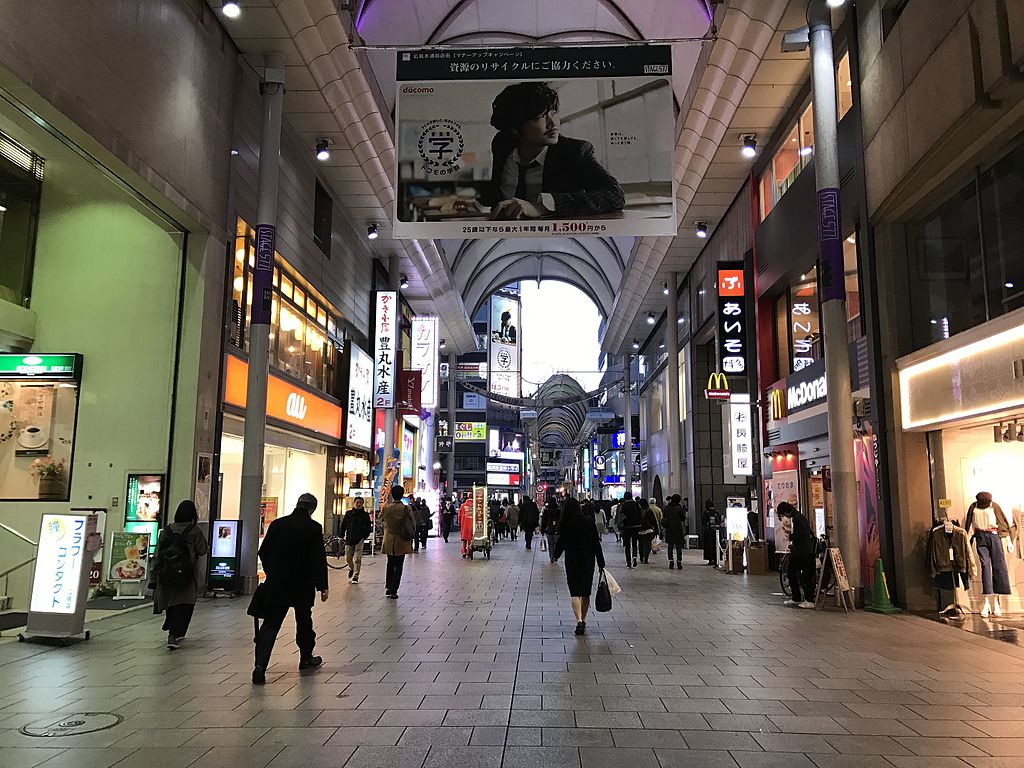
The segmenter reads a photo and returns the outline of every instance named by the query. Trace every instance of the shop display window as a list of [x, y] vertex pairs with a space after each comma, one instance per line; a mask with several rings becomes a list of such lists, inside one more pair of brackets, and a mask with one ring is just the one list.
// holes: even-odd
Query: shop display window
[[[271, 316], [270, 347], [271, 366], [283, 373], [332, 396], [336, 395], [336, 371], [344, 341], [339, 318], [325, 299], [303, 283], [281, 256], [275, 252], [274, 291]], [[238, 219], [230, 308], [231, 342], [236, 348], [248, 350], [247, 328], [252, 298], [251, 275], [255, 255], [254, 232], [243, 220]]]
[[0, 500], [30, 500], [67, 501], [69, 497], [77, 413], [81, 358], [73, 355], [34, 355], [0, 354]]
[[836, 84], [838, 117], [841, 121], [853, 105], [853, 91], [849, 52], [845, 52], [839, 61], [836, 70]]

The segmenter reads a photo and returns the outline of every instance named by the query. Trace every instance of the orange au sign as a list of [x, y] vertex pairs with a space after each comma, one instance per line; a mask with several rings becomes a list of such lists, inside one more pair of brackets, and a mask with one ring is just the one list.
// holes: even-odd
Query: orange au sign
[[[342, 434], [342, 410], [340, 406], [289, 383], [286, 379], [271, 373], [268, 377], [267, 416], [286, 423], [291, 424], [339, 441]], [[246, 362], [232, 355], [227, 355], [224, 402], [244, 409], [247, 403], [248, 366]]]
[[725, 402], [729, 401], [731, 395], [727, 376], [723, 373], [719, 372], [714, 372], [710, 374], [704, 394], [707, 400]]

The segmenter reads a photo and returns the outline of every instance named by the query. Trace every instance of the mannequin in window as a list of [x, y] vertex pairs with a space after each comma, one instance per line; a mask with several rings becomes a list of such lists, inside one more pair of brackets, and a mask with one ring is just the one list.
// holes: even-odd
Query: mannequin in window
[[975, 545], [981, 569], [984, 602], [981, 614], [984, 618], [993, 613], [997, 616], [1002, 614], [999, 596], [1011, 594], [1008, 571], [1002, 540], [1005, 535], [1007, 551], [1012, 554], [1014, 546], [1010, 537], [1011, 525], [999, 505], [993, 502], [991, 493], [982, 491], [976, 495], [976, 501], [969, 506], [965, 528], [969, 533], [973, 532], [971, 539]]

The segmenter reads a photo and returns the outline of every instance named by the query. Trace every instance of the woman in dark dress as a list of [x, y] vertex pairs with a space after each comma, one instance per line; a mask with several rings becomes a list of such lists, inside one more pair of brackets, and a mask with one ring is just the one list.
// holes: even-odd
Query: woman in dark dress
[[552, 560], [555, 561], [565, 552], [565, 570], [574, 614], [577, 620], [576, 635], [584, 635], [593, 586], [595, 566], [604, 569], [605, 561], [595, 522], [584, 514], [577, 500], [570, 497], [565, 500], [558, 532], [558, 538], [552, 553]]

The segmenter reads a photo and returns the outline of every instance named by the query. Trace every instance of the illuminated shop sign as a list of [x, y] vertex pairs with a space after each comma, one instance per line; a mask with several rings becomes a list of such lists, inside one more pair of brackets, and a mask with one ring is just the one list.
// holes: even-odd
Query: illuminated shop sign
[[389, 291], [381, 291], [376, 293], [376, 305], [374, 325], [375, 344], [374, 349], [375, 358], [374, 365], [374, 408], [393, 408], [395, 404], [396, 370], [396, 355], [398, 330], [398, 309], [397, 292]]
[[12, 354], [0, 354], [0, 379], [14, 379], [40, 377], [45, 378], [74, 379], [81, 356], [73, 354], [46, 354], [34, 355]]
[[720, 262], [717, 269], [718, 321], [718, 340], [720, 368], [724, 374], [745, 374], [747, 370], [747, 328], [745, 278], [742, 262]]

